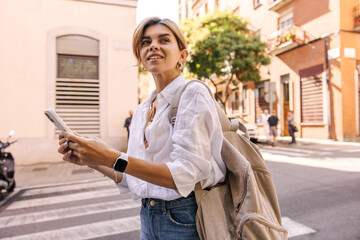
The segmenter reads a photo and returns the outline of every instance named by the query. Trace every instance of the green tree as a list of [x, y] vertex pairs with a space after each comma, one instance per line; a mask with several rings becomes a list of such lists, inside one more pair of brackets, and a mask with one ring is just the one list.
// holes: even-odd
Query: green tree
[[[270, 60], [266, 53], [266, 43], [261, 42], [260, 38], [250, 31], [245, 21], [233, 13], [223, 12], [217, 12], [202, 19], [197, 18], [188, 20], [181, 25], [186, 38], [188, 42], [190, 60], [187, 67], [190, 73], [202, 81], [209, 80], [214, 85], [216, 92], [215, 97], [218, 102], [220, 102], [224, 110], [226, 110], [225, 105], [229, 97], [231, 84], [237, 86], [240, 81], [260, 81], [259, 66], [270, 64]], [[224, 84], [225, 88], [222, 97], [218, 92], [218, 84]], [[216, 83], [218, 78], [223, 79], [222, 83]]]

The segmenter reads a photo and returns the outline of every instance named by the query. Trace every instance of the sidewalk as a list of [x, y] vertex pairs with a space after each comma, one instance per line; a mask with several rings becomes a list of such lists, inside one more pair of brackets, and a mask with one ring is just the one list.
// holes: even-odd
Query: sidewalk
[[[93, 179], [98, 178], [103, 178], [103, 175], [89, 168], [84, 166], [80, 166], [64, 162], [60, 162], [56, 163], [51, 163], [28, 165], [22, 165], [16, 166], [15, 176], [17, 187], [21, 187], [35, 185], [44, 185], [48, 184], [65, 182], [70, 181], [77, 181]], [[328, 140], [324, 140], [304, 139], [298, 138], [297, 141], [298, 142], [297, 146], [306, 145], [326, 144], [330, 145], [334, 144], [340, 146], [353, 146], [359, 148], [360, 146], [360, 142], [339, 142]], [[290, 137], [278, 137], [277, 140], [279, 145], [287, 146], [291, 139]], [[259, 138], [259, 144], [263, 144], [265, 141], [265, 137], [261, 136]], [[327, 162], [327, 159], [323, 159], [323, 164]], [[279, 157], [276, 157], [277, 160], [280, 160]], [[301, 161], [305, 161], [303, 158]]]
[[16, 166], [15, 171], [15, 178], [17, 187], [21, 187], [35, 185], [45, 185], [55, 183], [61, 183], [69, 181], [77, 181], [86, 180], [90, 179], [103, 178], [103, 175], [98, 172], [91, 169], [85, 166], [81, 166], [64, 162], [57, 163], [51, 163], [28, 165], [24, 165]]

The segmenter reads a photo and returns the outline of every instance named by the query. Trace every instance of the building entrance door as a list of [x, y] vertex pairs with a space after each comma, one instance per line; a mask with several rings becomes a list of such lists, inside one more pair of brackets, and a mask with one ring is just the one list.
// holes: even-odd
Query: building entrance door
[[289, 136], [289, 134], [287, 124], [287, 117], [289, 109], [289, 98], [290, 94], [289, 89], [289, 76], [288, 74], [286, 75], [281, 76], [282, 87], [283, 93], [282, 92], [283, 102], [283, 117], [282, 121], [284, 132], [284, 136]]

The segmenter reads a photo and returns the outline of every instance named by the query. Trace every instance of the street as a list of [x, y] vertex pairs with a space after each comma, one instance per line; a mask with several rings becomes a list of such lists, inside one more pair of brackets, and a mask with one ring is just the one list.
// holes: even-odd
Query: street
[[[275, 182], [283, 218], [283, 225], [289, 230], [289, 239], [294, 240], [306, 239], [327, 240], [335, 239], [350, 240], [360, 239], [360, 192], [359, 188], [360, 180], [360, 148], [356, 146], [333, 145], [299, 143], [295, 146], [289, 146], [284, 143], [274, 147], [259, 143], [261, 150]], [[58, 183], [46, 181], [47, 184], [39, 184], [20, 186], [0, 204], [0, 239], [127, 239], [138, 239], [140, 226], [139, 214], [140, 208], [140, 201], [132, 201], [129, 195], [122, 196], [112, 181], [97, 175], [94, 179], [89, 175], [83, 174], [83, 180], [64, 179]]]
[[348, 240], [360, 239], [360, 191], [359, 187], [360, 181], [360, 148], [357, 146], [299, 144], [295, 147], [285, 145], [273, 148], [266, 146], [261, 146], [264, 158], [268, 160], [267, 164], [273, 176], [278, 194], [282, 215], [289, 218], [298, 223], [302, 224], [298, 230], [309, 233], [296, 236], [290, 239], [299, 240], [306, 240], [310, 239], [323, 240], [337, 239]]

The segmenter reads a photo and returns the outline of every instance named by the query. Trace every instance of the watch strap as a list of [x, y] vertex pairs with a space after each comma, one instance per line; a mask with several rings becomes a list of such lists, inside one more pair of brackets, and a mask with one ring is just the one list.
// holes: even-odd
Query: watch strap
[[117, 158], [113, 166], [114, 171], [121, 172], [121, 173], [124, 172], [127, 166], [128, 162], [128, 155], [125, 153], [121, 152], [120, 156]]

